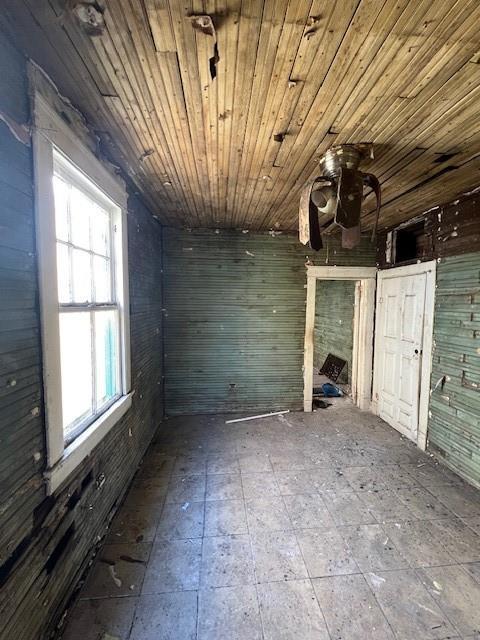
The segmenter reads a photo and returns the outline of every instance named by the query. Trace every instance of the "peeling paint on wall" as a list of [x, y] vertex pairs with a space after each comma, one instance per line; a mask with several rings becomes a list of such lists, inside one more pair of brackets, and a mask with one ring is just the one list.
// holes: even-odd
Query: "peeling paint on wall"
[[478, 359], [480, 332], [480, 252], [441, 259], [437, 267], [437, 284], [435, 308], [434, 331], [435, 344], [433, 356], [428, 435], [430, 449], [440, 455], [449, 466], [473, 484], [480, 487], [480, 363]]

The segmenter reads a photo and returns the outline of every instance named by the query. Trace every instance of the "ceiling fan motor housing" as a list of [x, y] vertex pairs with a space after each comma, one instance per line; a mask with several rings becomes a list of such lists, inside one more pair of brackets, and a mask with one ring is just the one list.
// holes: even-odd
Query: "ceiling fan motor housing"
[[346, 144], [332, 147], [324, 153], [320, 159], [319, 163], [322, 170], [322, 175], [335, 180], [339, 178], [342, 169], [358, 170], [361, 162], [368, 155], [368, 151], [364, 148], [368, 145], [360, 145]]
[[377, 219], [380, 206], [380, 185], [375, 176], [361, 172], [359, 168], [362, 160], [369, 157], [373, 158], [372, 144], [345, 144], [332, 147], [324, 153], [320, 160], [321, 175], [306, 185], [301, 197], [300, 208], [300, 241], [305, 244], [309, 243], [311, 247], [317, 250], [322, 247], [321, 233], [322, 229], [318, 219], [319, 213], [323, 218], [328, 217], [323, 229], [336, 225], [342, 229], [342, 247], [352, 248], [360, 242], [360, 220], [364, 185], [371, 187], [377, 195]]

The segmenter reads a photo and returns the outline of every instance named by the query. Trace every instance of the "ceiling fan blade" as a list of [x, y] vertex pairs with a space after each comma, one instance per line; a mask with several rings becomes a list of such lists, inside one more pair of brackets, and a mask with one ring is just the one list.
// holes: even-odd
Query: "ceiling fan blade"
[[321, 234], [320, 229], [318, 213], [318, 209], [314, 203], [310, 199], [309, 206], [309, 228], [310, 234], [309, 241], [310, 247], [316, 251], [320, 251], [323, 247], [323, 243]]
[[355, 247], [360, 243], [361, 239], [361, 229], [360, 224], [356, 226], [346, 229], [342, 229], [342, 248], [351, 249]]
[[363, 174], [363, 183], [372, 189], [375, 194], [377, 203], [374, 226], [372, 232], [372, 241], [375, 239], [378, 227], [380, 209], [381, 207], [381, 186], [379, 181], [377, 177], [371, 173]]
[[358, 170], [341, 167], [339, 171], [337, 191], [337, 196], [338, 204], [335, 217], [335, 222], [344, 229], [348, 229], [354, 227], [359, 226], [363, 192], [363, 176]]
[[301, 243], [305, 245], [308, 244], [310, 237], [310, 223], [309, 206], [312, 189], [316, 178], [306, 184], [302, 190], [300, 199], [299, 212], [299, 239]]
[[321, 248], [321, 239], [319, 229], [317, 208], [314, 204], [311, 199], [312, 190], [315, 185], [323, 183], [326, 186], [331, 184], [330, 180], [326, 180], [322, 177], [316, 177], [307, 183], [304, 187], [301, 193], [299, 211], [299, 240], [303, 245], [310, 244], [314, 248], [312, 244], [312, 233], [315, 235], [314, 244]]

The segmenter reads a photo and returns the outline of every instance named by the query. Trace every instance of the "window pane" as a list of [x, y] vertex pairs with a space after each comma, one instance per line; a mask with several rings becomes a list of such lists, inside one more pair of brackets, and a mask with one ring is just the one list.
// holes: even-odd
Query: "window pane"
[[79, 303], [89, 302], [92, 300], [91, 283], [91, 254], [85, 251], [74, 249], [72, 251], [73, 290], [73, 298], [74, 302]]
[[95, 255], [93, 259], [94, 271], [95, 299], [96, 302], [108, 302], [112, 301], [111, 286], [110, 261], [109, 259], [103, 258]]
[[113, 311], [98, 311], [94, 313], [95, 319], [95, 323], [96, 385], [96, 395], [97, 409], [119, 393], [119, 369], [118, 346], [118, 312]]
[[93, 211], [92, 220], [92, 247], [93, 251], [102, 255], [109, 256], [110, 254], [110, 214], [96, 205]]
[[90, 249], [90, 216], [93, 205], [92, 201], [79, 190], [72, 186], [71, 193], [70, 209], [72, 233], [72, 243], [86, 249]]
[[57, 268], [58, 290], [59, 303], [66, 303], [71, 302], [70, 264], [69, 263], [69, 251], [68, 246], [57, 242]]
[[78, 424], [93, 414], [92, 387], [91, 312], [69, 312], [60, 314], [60, 338], [61, 360], [62, 396], [63, 422], [64, 434], [66, 439]]
[[68, 241], [68, 210], [69, 186], [66, 182], [57, 176], [54, 176], [53, 181], [55, 208], [56, 237], [61, 240]]

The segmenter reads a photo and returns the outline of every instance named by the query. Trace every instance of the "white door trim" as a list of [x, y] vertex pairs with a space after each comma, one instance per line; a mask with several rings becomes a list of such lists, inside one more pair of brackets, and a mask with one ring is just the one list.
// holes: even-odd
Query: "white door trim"
[[377, 269], [373, 267], [329, 267], [307, 266], [307, 291], [304, 354], [304, 412], [312, 412], [313, 386], [314, 326], [315, 318], [316, 280], [347, 280], [356, 281], [355, 296], [353, 340], [352, 369], [352, 395], [355, 403], [361, 410], [367, 410], [371, 408], [372, 386], [372, 374], [376, 278]]
[[[378, 271], [378, 281], [397, 277], [426, 274], [425, 305], [424, 310], [422, 356], [420, 376], [420, 384], [418, 420], [417, 445], [420, 449], [425, 450], [427, 442], [428, 417], [430, 390], [430, 381], [432, 365], [433, 335], [434, 309], [436, 282], [436, 260]], [[372, 411], [378, 415], [377, 389], [378, 385], [377, 374], [377, 360], [376, 355], [379, 337], [376, 335], [375, 339], [374, 362], [374, 373]]]

